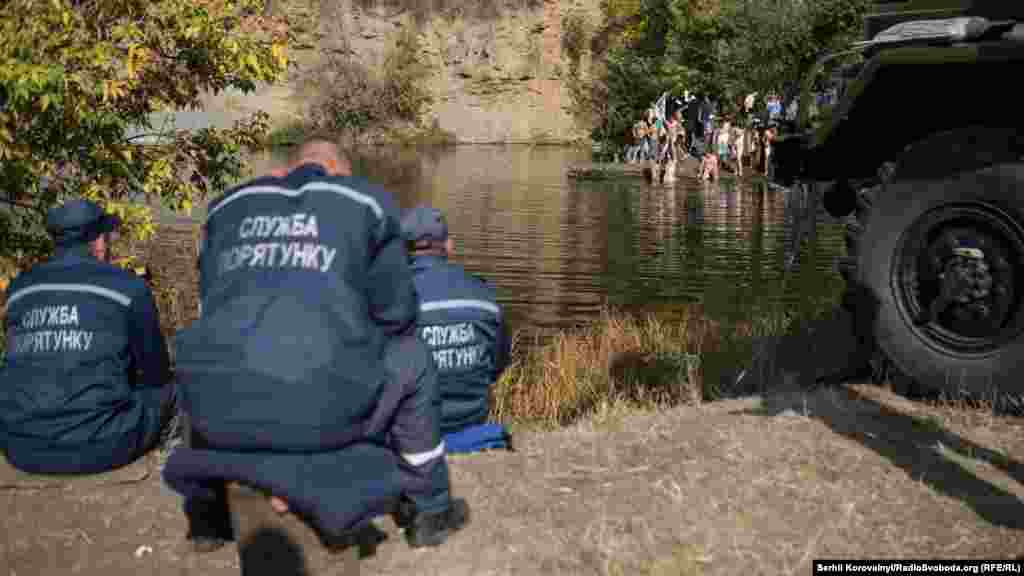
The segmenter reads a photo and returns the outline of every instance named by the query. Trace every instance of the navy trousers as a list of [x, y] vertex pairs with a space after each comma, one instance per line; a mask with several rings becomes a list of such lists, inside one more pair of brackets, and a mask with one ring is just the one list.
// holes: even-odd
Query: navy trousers
[[[440, 429], [441, 399], [434, 361], [424, 343], [413, 334], [393, 340], [386, 349], [384, 359], [388, 377], [367, 426], [367, 440], [385, 445], [396, 452], [403, 494], [414, 502], [419, 512], [433, 512], [446, 510], [450, 503], [450, 479]], [[190, 525], [219, 526], [221, 531], [230, 525], [225, 488], [222, 482], [208, 487], [213, 499], [186, 498], [184, 506]], [[186, 446], [198, 449], [215, 449], [186, 425]]]

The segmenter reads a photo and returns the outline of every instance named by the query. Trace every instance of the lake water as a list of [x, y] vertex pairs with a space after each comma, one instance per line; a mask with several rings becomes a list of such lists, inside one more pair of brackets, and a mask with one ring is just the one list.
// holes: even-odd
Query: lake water
[[791, 227], [792, 202], [787, 192], [758, 183], [727, 181], [706, 184], [682, 177], [673, 187], [651, 186], [640, 178], [597, 181], [572, 181], [565, 176], [569, 165], [590, 160], [590, 151], [557, 147], [462, 146], [421, 151], [377, 150], [355, 161], [354, 171], [393, 190], [403, 209], [425, 202], [445, 211], [456, 246], [456, 262], [493, 283], [514, 329], [567, 328], [594, 319], [606, 304], [641, 312], [668, 311], [683, 303], [700, 302], [711, 315], [737, 319], [752, 314], [753, 308], [774, 302], [808, 302], [829, 297], [843, 284], [834, 271], [834, 259], [842, 250], [842, 226], [826, 216], [821, 216], [814, 242], [798, 272], [783, 283], [784, 260]]

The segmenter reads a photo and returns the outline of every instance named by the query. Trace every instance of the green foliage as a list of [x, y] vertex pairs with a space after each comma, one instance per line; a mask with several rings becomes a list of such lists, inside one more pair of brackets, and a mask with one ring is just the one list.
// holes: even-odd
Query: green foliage
[[379, 72], [359, 61], [350, 50], [345, 49], [326, 54], [323, 64], [313, 71], [310, 79], [318, 94], [312, 110], [311, 126], [319, 130], [327, 130], [345, 136], [356, 138], [371, 132], [390, 129], [401, 123], [419, 124], [423, 110], [432, 103], [432, 95], [425, 83], [432, 71], [421, 59], [422, 44], [415, 27], [405, 26], [396, 35]]
[[725, 113], [736, 113], [748, 93], [793, 93], [819, 56], [841, 48], [859, 37], [869, 0], [776, 0], [769, 2], [761, 0], [604, 0], [606, 26], [596, 34], [606, 47], [604, 70], [589, 92], [603, 94], [606, 112], [593, 134], [599, 140], [626, 138], [630, 126], [664, 90], [679, 94], [684, 90], [706, 94], [719, 101]]
[[266, 138], [266, 146], [272, 149], [286, 148], [300, 144], [309, 131], [308, 127], [302, 122], [295, 121], [276, 128], [270, 131]]
[[[268, 120], [260, 113], [230, 128], [164, 132], [153, 126], [152, 113], [199, 108], [201, 95], [232, 88], [251, 92], [258, 84], [282, 80], [288, 68], [287, 49], [302, 33], [288, 17], [262, 17], [263, 0], [92, 0], [83, 3], [66, 0], [10, 0], [0, 15], [0, 140], [0, 257], [27, 263], [48, 252], [49, 246], [43, 227], [46, 210], [67, 198], [80, 195], [97, 201], [124, 219], [128, 236], [143, 238], [154, 232], [150, 210], [139, 201], [154, 200], [173, 209], [187, 212], [197, 201], [238, 175], [242, 149], [260, 142]], [[154, 142], [139, 146], [139, 137], [159, 136]]]
[[731, 38], [723, 52], [724, 59], [719, 68], [724, 94], [739, 95], [744, 89], [763, 92], [793, 90], [808, 73], [816, 60], [826, 53], [837, 51], [857, 40], [862, 31], [863, 18], [868, 6], [868, 0], [824, 0], [808, 3], [792, 0], [781, 2], [778, 8], [773, 10], [766, 9], [765, 5], [751, 0], [735, 0], [727, 15]]

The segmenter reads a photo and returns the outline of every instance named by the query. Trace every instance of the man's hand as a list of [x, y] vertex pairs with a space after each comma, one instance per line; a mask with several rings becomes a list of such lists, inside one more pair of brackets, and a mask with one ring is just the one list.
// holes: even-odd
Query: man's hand
[[273, 496], [270, 499], [270, 503], [273, 510], [279, 514], [286, 514], [289, 510], [287, 503], [283, 499]]

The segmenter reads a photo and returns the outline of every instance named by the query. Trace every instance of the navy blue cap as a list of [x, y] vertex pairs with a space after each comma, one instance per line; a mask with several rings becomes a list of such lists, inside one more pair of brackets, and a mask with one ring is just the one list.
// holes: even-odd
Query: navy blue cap
[[58, 245], [64, 245], [90, 242], [103, 234], [111, 232], [120, 226], [120, 219], [116, 216], [108, 214], [96, 203], [88, 200], [80, 199], [75, 199], [50, 209], [47, 214], [46, 227]]
[[401, 221], [401, 229], [403, 237], [408, 241], [416, 242], [425, 241], [446, 241], [448, 237], [448, 229], [446, 219], [441, 211], [426, 205], [421, 205], [406, 212]]

